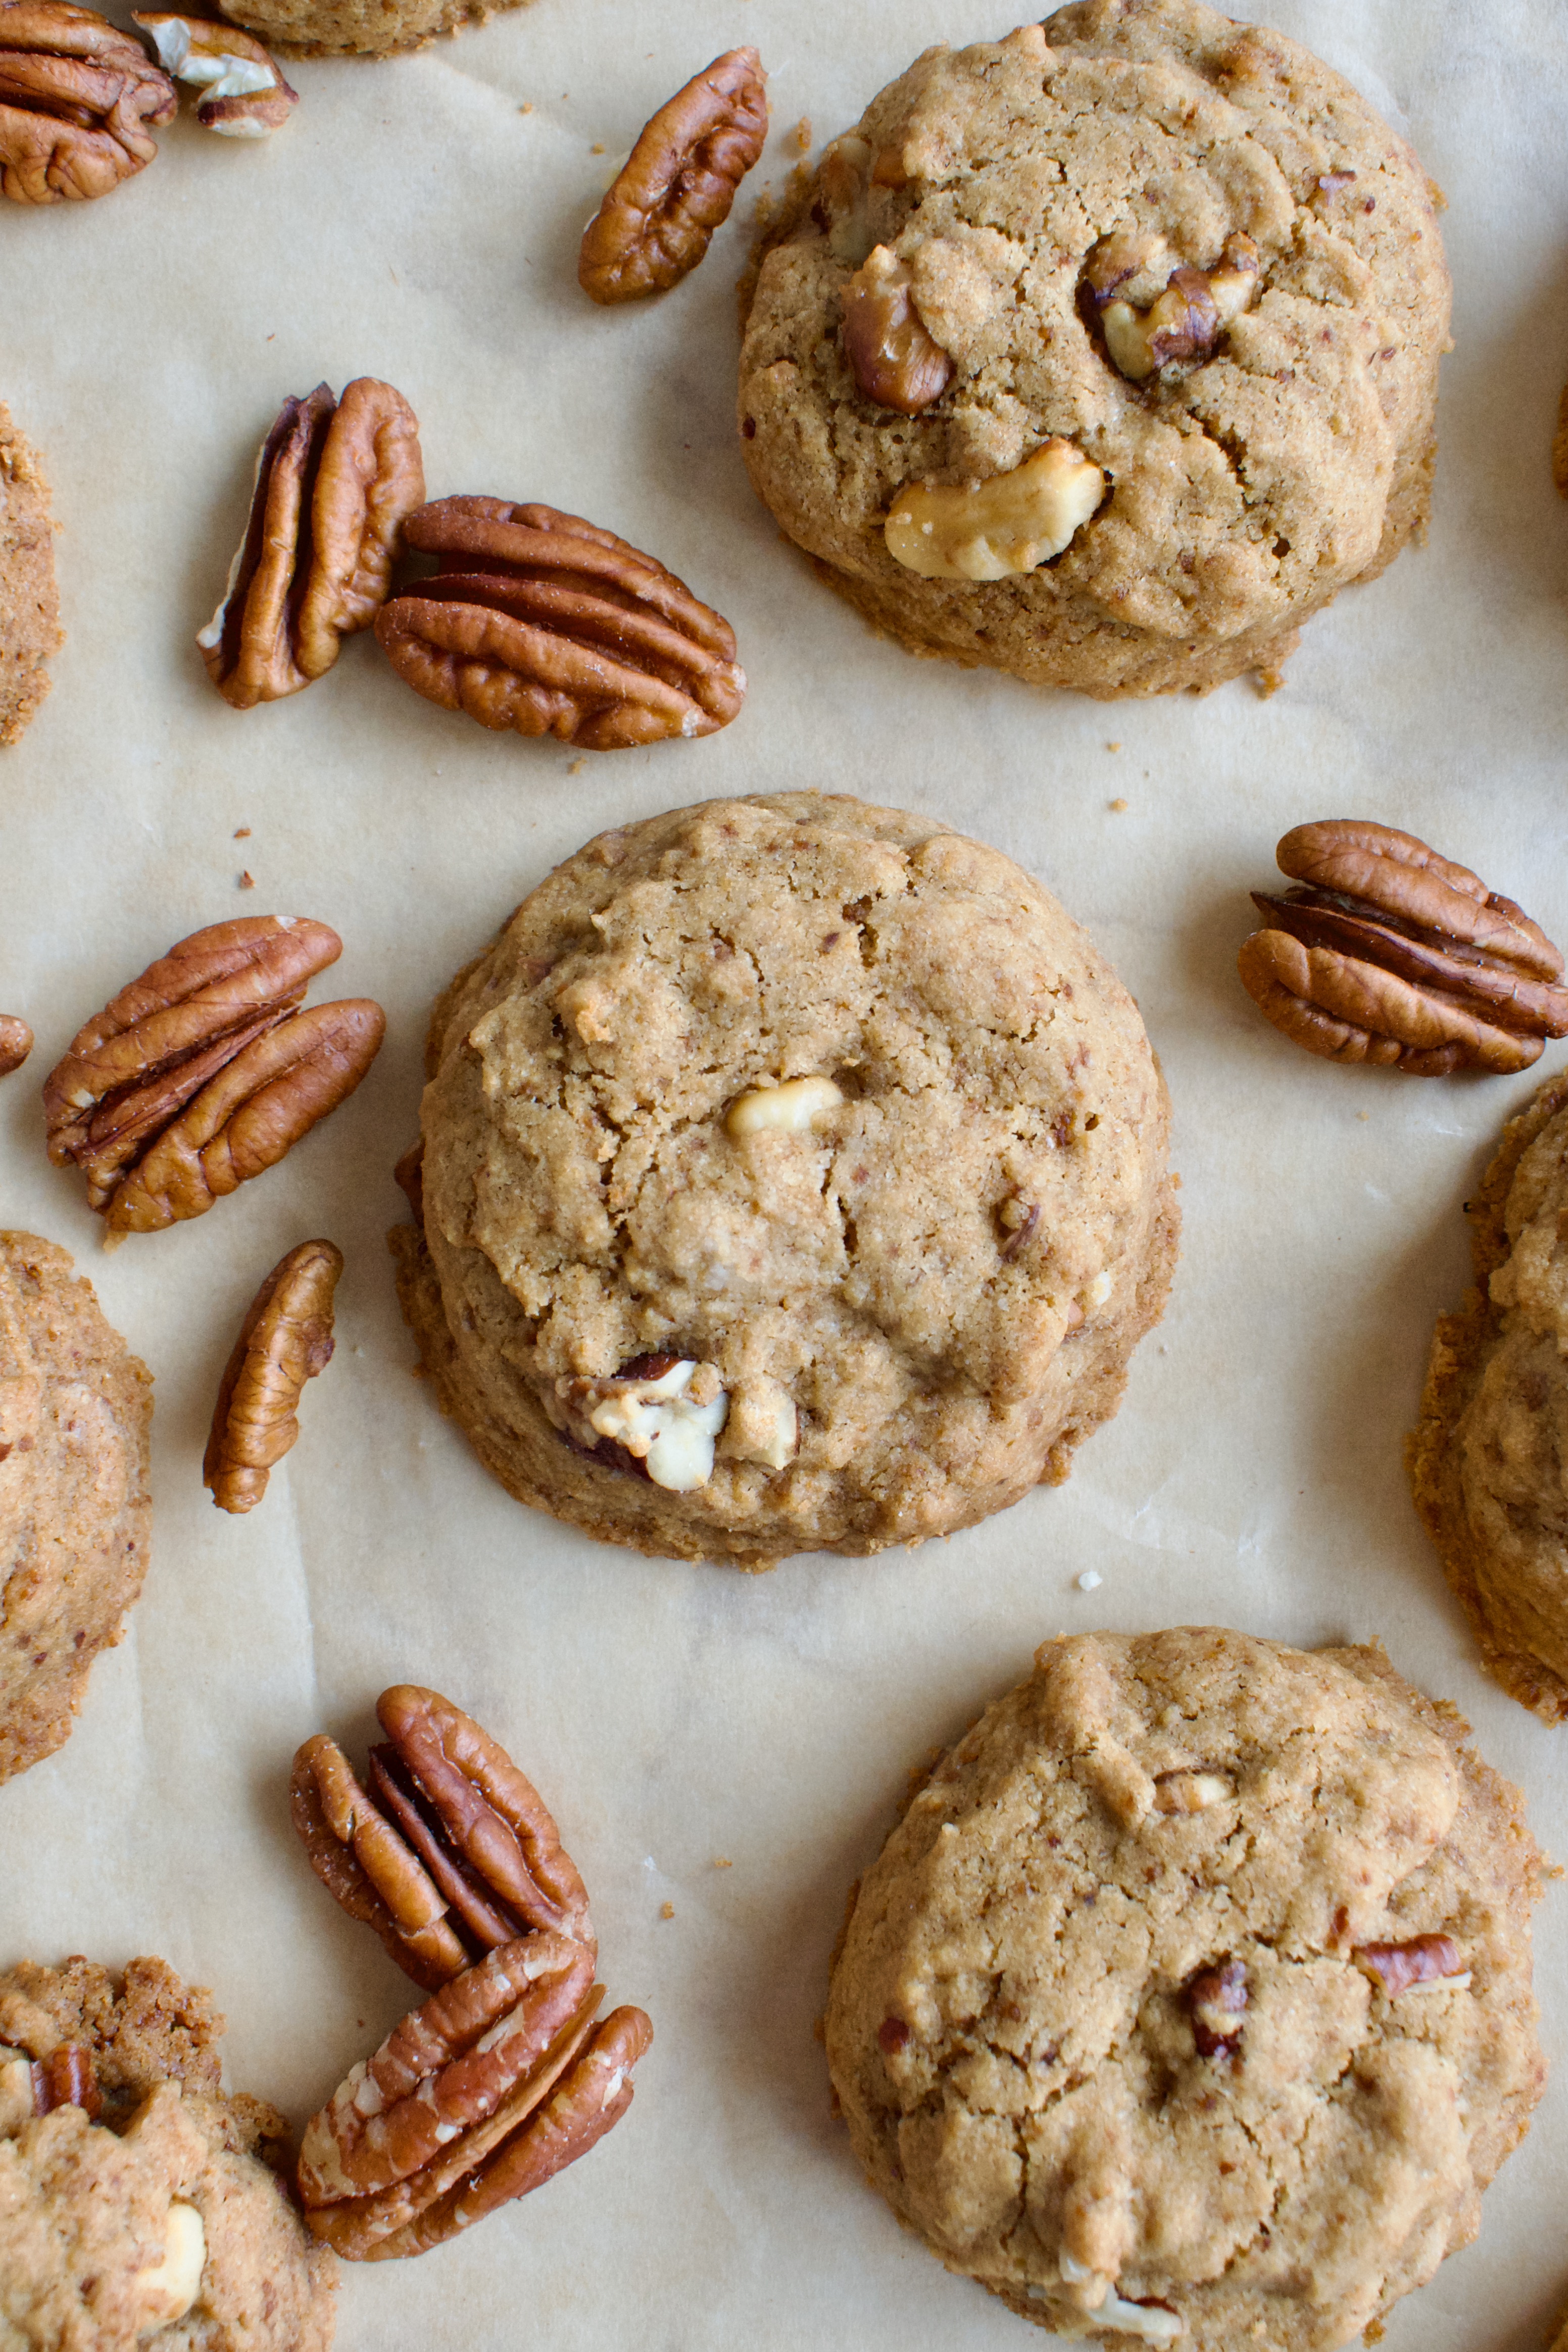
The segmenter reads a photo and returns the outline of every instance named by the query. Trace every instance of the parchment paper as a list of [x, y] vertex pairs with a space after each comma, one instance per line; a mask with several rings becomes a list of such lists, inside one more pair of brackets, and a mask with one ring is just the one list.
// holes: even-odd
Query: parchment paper
[[[415, 1677], [467, 1704], [538, 1779], [591, 1885], [610, 1999], [646, 2005], [658, 2033], [628, 2120], [585, 2164], [425, 2260], [344, 2271], [342, 2351], [1018, 2347], [1023, 2323], [930, 2258], [859, 2182], [812, 2033], [848, 1884], [879, 1849], [910, 1768], [963, 1727], [1058, 1630], [1216, 1621], [1300, 1643], [1381, 1637], [1400, 1669], [1470, 1716], [1485, 1755], [1527, 1788], [1538, 1834], [1568, 1858], [1568, 1745], [1487, 1684], [1409, 1504], [1400, 1461], [1436, 1313], [1458, 1301], [1468, 1264], [1460, 1209], [1503, 1121], [1564, 1053], [1519, 1080], [1421, 1082], [1309, 1061], [1264, 1026], [1236, 982], [1233, 960], [1281, 831], [1309, 816], [1364, 813], [1415, 830], [1568, 937], [1568, 511], [1552, 496], [1546, 453], [1568, 353], [1568, 12], [1544, 0], [1272, 0], [1264, 16], [1319, 49], [1405, 130], [1445, 189], [1457, 307], [1432, 543], [1312, 623], [1279, 690], [1104, 706], [909, 657], [865, 632], [782, 542], [747, 488], [732, 430], [733, 289], [749, 239], [745, 200], [698, 276], [661, 301], [605, 314], [578, 295], [574, 247], [609, 171], [657, 104], [722, 47], [753, 40], [771, 69], [774, 132], [752, 184], [784, 182], [803, 114], [820, 142], [929, 42], [996, 37], [1014, 21], [998, 0], [544, 1], [395, 64], [301, 62], [296, 120], [265, 146], [217, 141], [183, 115], [148, 172], [98, 204], [0, 212], [0, 389], [53, 477], [67, 644], [42, 715], [0, 762], [0, 1004], [37, 1028], [34, 1063], [0, 1089], [0, 1219], [68, 1244], [157, 1381], [153, 1568], [122, 1647], [100, 1662], [69, 1745], [0, 1792], [0, 1958], [162, 1952], [226, 2010], [228, 2077], [305, 2117], [410, 2003], [411, 1989], [309, 1874], [286, 1816], [289, 1756], [318, 1727], [363, 1755], [379, 1688]], [[759, 1580], [602, 1549], [508, 1499], [412, 1374], [383, 1234], [405, 1212], [389, 1169], [413, 1131], [431, 996], [552, 863], [600, 827], [727, 792], [810, 785], [897, 802], [972, 830], [1038, 872], [1107, 950], [1138, 997], [1171, 1081], [1186, 1226], [1172, 1310], [1138, 1358], [1121, 1416], [1081, 1451], [1071, 1480], [952, 1540], [863, 1562], [802, 1558]], [[368, 637], [298, 699], [237, 716], [212, 693], [195, 650], [244, 520], [255, 447], [284, 394], [368, 372], [396, 383], [420, 415], [430, 490], [546, 499], [650, 548], [734, 622], [752, 689], [740, 721], [711, 740], [600, 757], [489, 736], [405, 690]], [[263, 910], [312, 914], [340, 929], [345, 954], [312, 992], [379, 997], [389, 1042], [362, 1092], [280, 1168], [194, 1223], [103, 1256], [78, 1181], [47, 1165], [37, 1087], [78, 1024], [155, 954], [201, 924]], [[1538, 1916], [1538, 1983], [1554, 2077], [1530, 2138], [1489, 2195], [1480, 2239], [1394, 2317], [1389, 2352], [1536, 2352], [1568, 2286], [1568, 1893], [1554, 1885]], [[320, 1232], [345, 1248], [336, 1361], [305, 1396], [301, 1441], [249, 1519], [213, 1510], [198, 1466], [217, 1376], [253, 1286], [285, 1247]]]

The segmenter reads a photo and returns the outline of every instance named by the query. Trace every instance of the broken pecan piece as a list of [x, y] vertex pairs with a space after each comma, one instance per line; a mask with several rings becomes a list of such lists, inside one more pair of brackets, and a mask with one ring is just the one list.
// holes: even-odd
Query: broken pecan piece
[[1248, 2003], [1247, 1976], [1244, 1963], [1229, 1958], [1215, 1967], [1200, 1970], [1188, 1982], [1185, 1994], [1196, 2050], [1202, 2057], [1233, 2056], [1243, 2032], [1242, 2021]]
[[0, 1077], [9, 1075], [23, 1065], [30, 1054], [34, 1041], [30, 1026], [17, 1015], [0, 1014]]
[[270, 1470], [291, 1448], [300, 1433], [296, 1410], [304, 1383], [324, 1370], [333, 1352], [333, 1294], [343, 1265], [342, 1255], [331, 1242], [317, 1239], [298, 1245], [272, 1269], [249, 1307], [222, 1378], [203, 1466], [204, 1480], [218, 1507], [236, 1515], [249, 1511], [264, 1496]]
[[441, 572], [389, 600], [376, 618], [375, 634], [400, 677], [424, 697], [489, 726], [603, 750], [714, 732], [736, 716], [746, 690], [731, 629], [668, 570], [609, 532], [546, 506], [459, 496], [435, 502], [407, 517], [403, 532], [408, 546], [440, 557]]
[[876, 404], [905, 415], [919, 415], [939, 399], [954, 374], [954, 362], [931, 334], [914, 302], [911, 269], [886, 246], [877, 246], [844, 288], [842, 336], [845, 354], [858, 389]]
[[289, 398], [260, 449], [247, 527], [232, 565], [224, 600], [196, 639], [210, 676], [226, 700], [241, 710], [300, 691], [334, 665], [343, 637], [369, 625], [386, 596], [404, 518], [425, 499], [417, 420], [399, 392], [373, 378], [350, 382], [339, 402], [324, 383], [303, 399]]
[[174, 81], [150, 63], [140, 45], [96, 12], [59, 0], [11, 0], [0, 8], [0, 195], [37, 205], [100, 196], [141, 170], [157, 155], [152, 131], [173, 121], [178, 103]]
[[175, 14], [132, 12], [132, 20], [151, 37], [162, 68], [174, 79], [204, 91], [196, 109], [198, 122], [222, 135], [248, 139], [264, 138], [287, 121], [299, 99], [268, 52], [255, 36], [235, 26]]
[[[1261, 257], [1256, 242], [1244, 233], [1231, 236], [1211, 269], [1179, 265], [1164, 275], [1162, 265], [1172, 257], [1162, 239], [1119, 231], [1102, 240], [1090, 256], [1083, 277], [1083, 293], [1089, 317], [1098, 320], [1109, 354], [1121, 373], [1132, 382], [1144, 381], [1173, 362], [1208, 358], [1223, 332], [1251, 303], [1259, 282]], [[1144, 303], [1133, 299], [1147, 287], [1152, 270], [1161, 289]]]
[[1462, 1969], [1458, 1946], [1445, 1934], [1425, 1934], [1400, 1944], [1376, 1943], [1353, 1948], [1351, 1957], [1356, 1966], [1380, 1986], [1390, 2000], [1416, 1986], [1452, 1983], [1458, 1989], [1470, 1981]]
[[1283, 896], [1252, 894], [1268, 927], [1246, 940], [1237, 961], [1243, 982], [1268, 1018], [1309, 1051], [1338, 1060], [1396, 1066], [1415, 1075], [1442, 1075], [1463, 1066], [1506, 1073], [1526, 1067], [1540, 1056], [1545, 1037], [1568, 1034], [1568, 991], [1558, 985], [1564, 965], [1561, 953], [1511, 900], [1491, 893], [1475, 875], [1395, 828], [1351, 819], [1305, 824], [1284, 836], [1276, 855], [1282, 872], [1301, 885]]
[[578, 266], [579, 283], [595, 302], [608, 306], [674, 286], [702, 260], [715, 229], [728, 217], [741, 180], [758, 161], [767, 132], [766, 76], [755, 48], [741, 47], [717, 58], [650, 119], [583, 237]]

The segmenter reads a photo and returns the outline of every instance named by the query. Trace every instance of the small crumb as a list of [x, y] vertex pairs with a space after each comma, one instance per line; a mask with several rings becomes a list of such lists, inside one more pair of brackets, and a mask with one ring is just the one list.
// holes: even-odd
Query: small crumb
[[1358, 1119], [1363, 1122], [1369, 1119], [1370, 1115], [1367, 1110], [1362, 1109], [1357, 1114]]
[[607, 151], [602, 142], [595, 142], [591, 145], [590, 153], [596, 155], [602, 155]]
[[727, 1856], [721, 1855], [713, 1858], [712, 1867], [718, 1870], [728, 1870], [733, 1866], [731, 1860]]
[[1270, 698], [1279, 689], [1283, 682], [1282, 670], [1278, 667], [1259, 667], [1254, 673], [1256, 691], [1259, 698]]
[[1127, 812], [1129, 805], [1128, 801], [1123, 797], [1118, 797], [1111, 800], [1109, 803], [1110, 813], [1121, 814]]
[[1077, 1580], [1078, 1586], [1080, 1591], [1088, 1591], [1097, 1589], [1103, 1580], [1100, 1573], [1092, 1570], [1085, 1570]]
[[587, 763], [585, 757], [579, 757], [569, 762], [567, 772], [568, 775], [574, 775], [579, 773], [586, 767]]
[[663, 1919], [669, 1920], [676, 1916], [672, 1901], [666, 1901], [661, 1907], [660, 1916]]
[[238, 839], [243, 839], [251, 837], [252, 829], [247, 826], [242, 826], [235, 831], [232, 838]]
[[256, 887], [254, 877], [247, 870], [242, 872], [238, 879], [237, 887], [241, 889], [250, 889]]
[[521, 106], [519, 110], [523, 115], [531, 115], [534, 110], [533, 102], [525, 100]]
[[812, 142], [812, 125], [810, 118], [803, 115], [795, 126], [793, 135], [794, 142], [798, 152], [804, 155], [809, 152]]
[[1119, 752], [1122, 746], [1120, 740], [1107, 741], [1105, 748], [1108, 751], [1112, 753]]

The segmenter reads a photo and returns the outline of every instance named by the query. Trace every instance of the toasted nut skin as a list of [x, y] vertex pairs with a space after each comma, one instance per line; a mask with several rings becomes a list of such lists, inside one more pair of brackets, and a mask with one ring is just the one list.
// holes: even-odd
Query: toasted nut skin
[[342, 1253], [329, 1241], [313, 1239], [292, 1249], [269, 1273], [248, 1309], [221, 1381], [203, 1467], [204, 1481], [218, 1507], [236, 1515], [249, 1511], [264, 1496], [270, 1468], [292, 1447], [299, 1434], [297, 1406], [304, 1383], [324, 1370], [333, 1352], [333, 1294], [343, 1265]]
[[916, 415], [931, 406], [947, 388], [954, 373], [954, 362], [930, 332], [914, 304], [911, 270], [886, 247], [878, 246], [847, 284], [843, 292], [843, 347], [858, 387], [869, 400], [901, 414]]
[[764, 72], [757, 50], [741, 47], [718, 57], [651, 118], [581, 240], [578, 282], [595, 301], [607, 306], [674, 286], [702, 260], [714, 231], [730, 213], [739, 184], [761, 155], [769, 122]]
[[1128, 299], [1148, 272], [1163, 242], [1115, 232], [1100, 243], [1086, 266], [1082, 286], [1091, 317], [1097, 315], [1110, 356], [1121, 373], [1134, 383], [1148, 380], [1172, 362], [1206, 359], [1215, 350], [1224, 331], [1251, 304], [1260, 280], [1261, 257], [1254, 239], [1242, 233], [1228, 237], [1218, 260], [1208, 270], [1183, 265], [1171, 269], [1161, 290], [1145, 305]]
[[151, 37], [162, 68], [173, 77], [206, 92], [196, 107], [198, 122], [222, 135], [253, 139], [266, 136], [287, 121], [299, 99], [261, 42], [239, 27], [174, 13], [137, 11], [132, 19]]
[[1244, 1963], [1228, 1958], [1215, 1966], [1200, 1970], [1187, 1983], [1185, 1993], [1196, 2051], [1203, 2058], [1233, 2054], [1243, 2035], [1243, 2018], [1248, 2003], [1247, 1976]]
[[9, 1075], [24, 1064], [31, 1052], [34, 1041], [30, 1026], [18, 1016], [0, 1013], [0, 1077]]
[[334, 665], [343, 637], [369, 625], [386, 596], [404, 518], [425, 499], [417, 420], [399, 392], [375, 379], [352, 381], [338, 402], [324, 383], [302, 399], [289, 397], [261, 447], [247, 530], [234, 561], [223, 602], [196, 639], [212, 680], [231, 707], [243, 709], [300, 691]]
[[1306, 824], [1283, 835], [1276, 854], [1280, 871], [1298, 882], [1363, 900], [1384, 915], [1439, 934], [1447, 941], [1509, 962], [1528, 977], [1551, 982], [1563, 975], [1563, 955], [1514, 902], [1491, 892], [1468, 867], [1440, 856], [1415, 835], [1371, 822], [1342, 819]]
[[1353, 1948], [1350, 1957], [1362, 1972], [1376, 1981], [1391, 2000], [1415, 1986], [1444, 1981], [1462, 1974], [1460, 1954], [1455, 1942], [1444, 1933], [1424, 1934], [1402, 1943], [1381, 1942]]
[[433, 1990], [464, 1970], [469, 1955], [446, 1919], [447, 1904], [420, 1864], [374, 1807], [334, 1741], [317, 1734], [297, 1750], [290, 1784], [290, 1815], [315, 1872], [342, 1908], [374, 1929], [391, 1957], [417, 1984]]
[[0, 8], [0, 195], [37, 205], [100, 196], [143, 168], [158, 152], [151, 131], [173, 121], [178, 103], [174, 82], [150, 62], [139, 44], [95, 12], [60, 0], [11, 0]]
[[79, 2106], [91, 2117], [101, 2112], [102, 2095], [98, 2082], [90, 2051], [87, 2046], [68, 2042], [59, 2044], [34, 2064], [35, 2106], [40, 2116], [66, 2105]]
[[896, 561], [924, 577], [992, 581], [1029, 570], [1060, 553], [1105, 498], [1106, 476], [1071, 443], [1054, 436], [1008, 473], [990, 478], [974, 488], [908, 483], [895, 494], [883, 530], [888, 549]]
[[375, 621], [376, 635], [400, 677], [426, 698], [496, 730], [556, 737], [596, 751], [712, 733], [736, 716], [746, 690], [731, 628], [664, 567], [607, 531], [544, 506], [464, 496], [435, 502], [407, 518], [403, 534], [410, 547], [441, 557], [442, 572], [386, 603]]

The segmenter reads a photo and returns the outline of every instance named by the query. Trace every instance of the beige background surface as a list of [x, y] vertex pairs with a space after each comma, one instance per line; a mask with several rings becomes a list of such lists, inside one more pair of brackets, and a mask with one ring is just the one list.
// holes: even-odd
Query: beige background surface
[[[1568, 354], [1568, 13], [1552, 0], [1279, 0], [1263, 14], [1331, 58], [1406, 129], [1446, 190], [1457, 300], [1432, 545], [1311, 624], [1281, 691], [1103, 707], [911, 659], [866, 634], [783, 545], [748, 491], [732, 435], [732, 290], [747, 237], [737, 216], [696, 278], [656, 304], [603, 314], [577, 293], [574, 247], [606, 173], [658, 102], [724, 46], [753, 39], [772, 70], [774, 131], [754, 182], [784, 180], [799, 117], [830, 137], [927, 41], [994, 37], [1013, 21], [989, 0], [538, 1], [535, 7], [395, 64], [301, 63], [293, 124], [255, 149], [176, 125], [146, 173], [94, 205], [0, 209], [0, 394], [45, 453], [56, 492], [66, 646], [42, 716], [0, 762], [0, 1001], [38, 1031], [34, 1065], [0, 1088], [0, 1217], [70, 1246], [157, 1379], [153, 1570], [122, 1648], [100, 1662], [68, 1748], [0, 1791], [0, 1956], [159, 1952], [219, 1992], [232, 2078], [304, 2116], [407, 2005], [408, 1987], [310, 1877], [287, 1824], [289, 1757], [319, 1727], [363, 1754], [374, 1693], [393, 1678], [427, 1679], [468, 1705], [537, 1777], [592, 1887], [610, 1998], [642, 2001], [658, 2029], [629, 2120], [584, 2166], [436, 2256], [344, 2274], [342, 2352], [492, 2352], [492, 2347], [1003, 2347], [1023, 2324], [928, 2259], [862, 2188], [829, 2106], [813, 2023], [847, 1884], [879, 1845], [910, 1766], [963, 1727], [1057, 1630], [1215, 1620], [1301, 1642], [1380, 1635], [1403, 1671], [1464, 1707], [1489, 1759], [1526, 1785], [1539, 1834], [1568, 1859], [1568, 1745], [1486, 1684], [1409, 1507], [1400, 1465], [1433, 1318], [1465, 1278], [1460, 1202], [1531, 1080], [1421, 1082], [1309, 1062], [1252, 1013], [1232, 965], [1279, 834], [1308, 816], [1363, 813], [1415, 828], [1568, 938], [1568, 511], [1552, 496], [1546, 452]], [[1122, 1416], [1085, 1448], [1070, 1483], [948, 1542], [863, 1563], [804, 1558], [761, 1580], [615, 1554], [510, 1503], [411, 1377], [383, 1234], [403, 1209], [388, 1171], [414, 1130], [424, 1018], [434, 992], [553, 862], [602, 825], [727, 792], [810, 785], [893, 800], [979, 834], [1039, 873], [1110, 953], [1141, 1003], [1172, 1084], [1187, 1231], [1171, 1314], [1137, 1360]], [[211, 693], [191, 640], [220, 593], [259, 437], [283, 394], [367, 372], [394, 381], [420, 415], [430, 489], [546, 499], [649, 547], [732, 619], [752, 688], [741, 719], [711, 741], [603, 756], [489, 737], [408, 694], [364, 638], [306, 696], [241, 717]], [[373, 993], [388, 1008], [388, 1045], [361, 1094], [281, 1168], [195, 1223], [103, 1256], [78, 1182], [46, 1163], [37, 1085], [79, 1022], [156, 953], [202, 923], [269, 910], [331, 920], [346, 951], [315, 995]], [[1568, 2284], [1568, 1885], [1541, 1911], [1539, 1983], [1554, 2080], [1530, 2140], [1489, 2196], [1482, 2238], [1393, 2321], [1390, 2352], [1534, 2352]], [[285, 1247], [321, 1232], [346, 1250], [336, 1362], [306, 1396], [303, 1439], [249, 1520], [212, 1509], [198, 1468], [214, 1388], [244, 1303]]]

